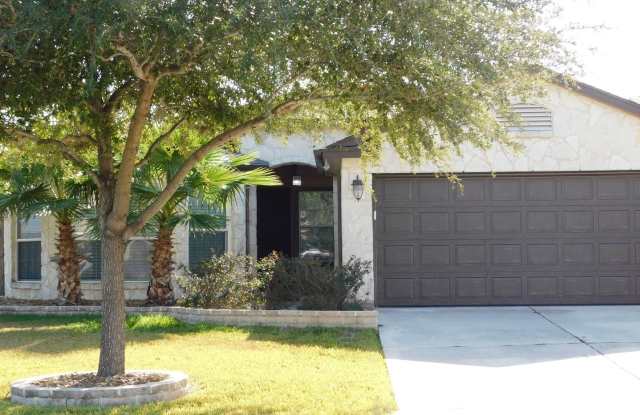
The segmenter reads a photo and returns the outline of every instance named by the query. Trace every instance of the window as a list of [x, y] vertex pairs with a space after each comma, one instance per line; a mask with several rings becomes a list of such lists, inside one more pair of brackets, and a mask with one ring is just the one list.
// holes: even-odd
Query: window
[[300, 257], [312, 257], [322, 260], [333, 261], [334, 253], [334, 235], [333, 212], [333, 191], [302, 191], [298, 193], [299, 221], [299, 253]]
[[553, 123], [551, 111], [544, 107], [534, 104], [518, 103], [511, 106], [511, 111], [518, 116], [518, 122], [513, 122], [504, 117], [497, 117], [498, 121], [504, 124], [508, 132], [532, 135], [541, 134], [551, 134], [553, 131]]
[[[189, 268], [194, 271], [202, 262], [226, 252], [226, 244], [227, 230], [226, 229], [220, 229], [215, 232], [207, 232], [197, 231], [189, 229]], [[206, 213], [211, 215], [226, 216], [226, 210], [209, 206], [201, 201], [194, 199], [189, 200], [191, 210], [198, 213]]]
[[101, 278], [102, 255], [101, 248], [101, 242], [98, 240], [82, 240], [78, 242], [78, 252], [83, 257], [81, 262], [80, 275], [81, 280], [100, 280]]
[[40, 217], [34, 217], [27, 220], [18, 220], [17, 225], [17, 280], [23, 280], [32, 281], [41, 279], [41, 227], [42, 225]]
[[[151, 260], [153, 244], [153, 238], [147, 237], [134, 237], [129, 241], [125, 252], [124, 275], [125, 281], [145, 281], [149, 280], [151, 273]], [[102, 248], [100, 240], [83, 240], [78, 242], [78, 251], [83, 258], [80, 275], [82, 280], [88, 281], [95, 280], [100, 280], [102, 276]]]

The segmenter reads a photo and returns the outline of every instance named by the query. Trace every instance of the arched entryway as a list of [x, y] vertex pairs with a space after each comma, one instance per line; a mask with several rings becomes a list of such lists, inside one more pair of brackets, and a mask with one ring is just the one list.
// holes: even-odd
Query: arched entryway
[[334, 185], [334, 178], [321, 172], [314, 166], [295, 164], [289, 164], [273, 168], [282, 182], [282, 186], [261, 186], [257, 188], [257, 224], [256, 228], [258, 258], [264, 257], [275, 250], [289, 257], [312, 257], [334, 263], [336, 249]]

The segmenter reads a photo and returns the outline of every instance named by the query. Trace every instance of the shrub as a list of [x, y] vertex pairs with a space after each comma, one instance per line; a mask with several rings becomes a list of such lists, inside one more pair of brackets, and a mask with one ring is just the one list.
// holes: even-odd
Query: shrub
[[364, 276], [371, 271], [371, 262], [352, 257], [343, 265], [337, 268], [313, 259], [293, 258], [279, 258], [274, 265], [270, 281], [265, 290], [266, 304], [268, 308], [285, 308], [296, 306], [306, 309], [331, 310], [342, 310], [349, 304], [357, 303], [356, 293], [364, 285]]
[[371, 271], [371, 262], [351, 257], [344, 265], [337, 267], [313, 259], [293, 258], [285, 258], [274, 252], [256, 263], [251, 257], [225, 254], [202, 263], [198, 269], [177, 280], [185, 295], [177, 301], [181, 305], [189, 307], [216, 308], [257, 308], [263, 306], [270, 309], [297, 308], [323, 310], [342, 310], [349, 306], [357, 305], [356, 293], [364, 285], [364, 276]]
[[178, 282], [184, 292], [184, 296], [177, 302], [181, 305], [189, 307], [216, 308], [256, 308], [263, 302], [264, 283], [259, 277], [251, 257], [225, 254], [202, 263], [196, 271], [188, 273], [186, 277], [179, 278]]

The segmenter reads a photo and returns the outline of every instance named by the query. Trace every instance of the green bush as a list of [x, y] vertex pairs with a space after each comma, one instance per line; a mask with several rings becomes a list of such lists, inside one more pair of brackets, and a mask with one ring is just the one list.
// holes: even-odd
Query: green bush
[[179, 284], [184, 292], [184, 296], [177, 303], [187, 307], [216, 308], [256, 308], [265, 307], [271, 309], [295, 308], [325, 310], [342, 310], [359, 306], [355, 295], [363, 285], [364, 276], [371, 271], [371, 262], [351, 257], [344, 265], [337, 267], [312, 259], [280, 257], [276, 252], [256, 262], [250, 257], [226, 254], [202, 263], [198, 270], [178, 279]]
[[294, 258], [280, 258], [274, 263], [270, 281], [265, 288], [265, 302], [267, 307], [276, 309], [283, 308], [299, 307], [305, 309], [330, 310], [343, 310], [346, 306], [357, 304], [356, 294], [363, 285], [365, 275], [371, 271], [371, 262], [352, 257], [344, 265], [337, 267], [312, 259]]
[[215, 308], [257, 308], [262, 304], [264, 296], [264, 282], [256, 271], [252, 258], [247, 256], [237, 256], [229, 254], [224, 254], [202, 263], [196, 271], [188, 273], [186, 277], [179, 278], [178, 282], [184, 292], [183, 298], [177, 300], [179, 304], [188, 307]]

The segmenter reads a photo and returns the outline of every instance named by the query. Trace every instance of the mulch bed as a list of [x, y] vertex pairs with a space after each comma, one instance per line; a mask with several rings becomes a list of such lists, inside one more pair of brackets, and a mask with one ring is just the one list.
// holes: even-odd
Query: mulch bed
[[138, 385], [148, 383], [157, 382], [165, 380], [168, 376], [164, 374], [128, 373], [111, 377], [99, 377], [95, 374], [91, 373], [72, 373], [59, 376], [43, 379], [33, 382], [34, 386], [44, 387], [73, 388], [111, 387], [115, 386]]

